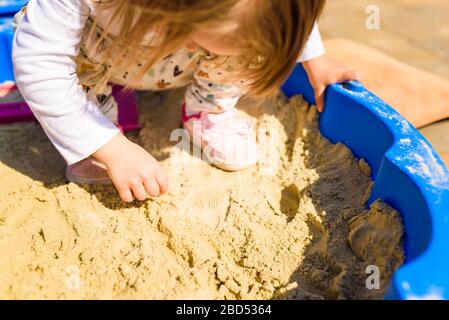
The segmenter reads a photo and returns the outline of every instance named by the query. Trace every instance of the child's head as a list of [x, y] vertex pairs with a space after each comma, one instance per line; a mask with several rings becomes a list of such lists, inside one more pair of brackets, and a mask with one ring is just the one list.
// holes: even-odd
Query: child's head
[[192, 51], [201, 48], [218, 55], [229, 56], [241, 56], [245, 62], [242, 66], [242, 77], [250, 81], [250, 93], [257, 96], [271, 95], [285, 80], [293, 68], [312, 30], [314, 24], [320, 15], [326, 0], [160, 0], [117, 0], [97, 1], [97, 13], [101, 14], [101, 10], [113, 10], [113, 17], [106, 29], [106, 34], [112, 26], [119, 26], [119, 32], [116, 51], [121, 53], [120, 49], [139, 46], [148, 32], [155, 32], [161, 35], [162, 41], [152, 44], [153, 48], [144, 54], [147, 56], [151, 55], [147, 66], [148, 70], [155, 61], [182, 47]]

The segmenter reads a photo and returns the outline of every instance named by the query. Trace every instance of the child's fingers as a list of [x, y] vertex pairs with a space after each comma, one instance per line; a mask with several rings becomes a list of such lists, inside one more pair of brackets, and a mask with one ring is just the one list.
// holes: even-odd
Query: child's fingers
[[315, 97], [317, 108], [320, 113], [323, 112], [324, 108], [325, 99], [324, 96], [326, 87], [324, 86], [320, 86], [316, 88], [315, 89]]
[[156, 180], [152, 177], [150, 178], [149, 178], [144, 181], [144, 184], [146, 191], [150, 196], [155, 197], [159, 196], [160, 194], [160, 189], [158, 184]]
[[340, 82], [340, 83], [354, 80], [361, 81], [361, 75], [356, 71], [352, 70], [348, 70], [348, 71], [342, 73], [342, 74], [339, 80], [337, 81]]
[[361, 81], [363, 80], [363, 78], [362, 74], [356, 71], [352, 71], [354, 72], [353, 77], [354, 75], [354, 80]]
[[164, 194], [168, 191], [169, 187], [169, 181], [167, 176], [165, 172], [161, 169], [161, 170], [156, 172], [155, 175], [155, 177], [159, 186], [160, 192], [160, 194]]
[[142, 182], [141, 182], [134, 184], [132, 187], [132, 191], [134, 195], [139, 201], [143, 201], [147, 199], [148, 197], [147, 191], [146, 191]]
[[123, 188], [117, 187], [117, 189], [119, 193], [121, 199], [125, 202], [129, 203], [133, 201], [134, 199], [134, 198], [130, 189], [128, 188]]

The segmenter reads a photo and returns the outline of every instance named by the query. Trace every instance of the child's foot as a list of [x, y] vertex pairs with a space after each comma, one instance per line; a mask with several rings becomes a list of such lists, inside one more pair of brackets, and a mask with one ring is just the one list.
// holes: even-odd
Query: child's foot
[[[65, 175], [68, 181], [80, 184], [90, 184], [107, 185], [112, 183], [105, 165], [97, 160], [93, 157], [89, 157], [81, 161], [67, 167]], [[98, 104], [101, 111], [110, 121], [117, 125], [118, 125], [118, 104], [113, 95], [96, 95], [89, 97]]]
[[182, 114], [182, 119], [184, 127], [189, 133], [195, 144], [202, 148], [204, 154], [212, 165], [226, 171], [236, 171], [245, 169], [257, 163], [257, 144], [253, 128], [248, 120], [240, 120], [236, 118], [236, 110], [231, 110], [218, 114], [203, 112], [193, 115], [187, 116], [184, 104]]
[[105, 165], [91, 157], [71, 165], [66, 168], [65, 176], [68, 181], [80, 184], [94, 184], [107, 185], [112, 183], [110, 179]]
[[6, 82], [2, 84], [0, 84], [0, 102], [3, 103], [10, 103], [23, 101], [23, 98], [20, 93], [17, 87], [14, 83], [10, 82]]

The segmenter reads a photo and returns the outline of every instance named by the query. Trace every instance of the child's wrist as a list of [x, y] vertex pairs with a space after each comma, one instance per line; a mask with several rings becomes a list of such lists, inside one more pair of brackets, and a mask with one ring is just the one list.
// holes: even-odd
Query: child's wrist
[[121, 133], [119, 133], [115, 136], [108, 142], [94, 153], [93, 156], [99, 161], [106, 165], [117, 157], [117, 153], [122, 151], [122, 147], [125, 143], [129, 142], [127, 138]]
[[314, 65], [321, 60], [322, 60], [327, 57], [324, 53], [323, 55], [321, 55], [312, 59], [302, 62], [302, 66], [303, 65], [305, 69], [307, 69]]

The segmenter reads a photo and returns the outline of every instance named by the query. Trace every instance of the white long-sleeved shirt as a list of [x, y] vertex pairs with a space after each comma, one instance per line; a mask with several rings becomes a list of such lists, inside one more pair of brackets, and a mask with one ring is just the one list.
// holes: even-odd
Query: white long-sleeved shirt
[[[73, 164], [91, 155], [107, 143], [120, 131], [100, 110], [96, 102], [88, 98], [81, 85], [76, 71], [77, 67], [75, 61], [88, 17], [94, 15], [94, 10], [87, 0], [29, 0], [28, 8], [24, 18], [17, 29], [13, 45], [13, 59], [16, 82], [24, 98], [32, 110], [51, 141], [66, 160], [68, 164]], [[319, 56], [325, 53], [317, 25], [316, 25], [298, 62], [303, 62]]]

